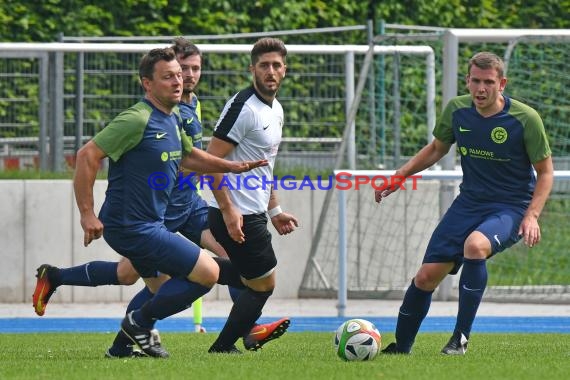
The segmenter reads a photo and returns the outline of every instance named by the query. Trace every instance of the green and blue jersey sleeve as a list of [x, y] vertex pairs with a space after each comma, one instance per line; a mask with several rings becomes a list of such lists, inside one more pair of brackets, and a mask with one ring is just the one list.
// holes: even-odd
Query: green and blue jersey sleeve
[[93, 138], [95, 144], [106, 153], [106, 155], [114, 161], [118, 161], [123, 154], [136, 146], [141, 141], [150, 116], [153, 110], [145, 103], [140, 102], [120, 114]]

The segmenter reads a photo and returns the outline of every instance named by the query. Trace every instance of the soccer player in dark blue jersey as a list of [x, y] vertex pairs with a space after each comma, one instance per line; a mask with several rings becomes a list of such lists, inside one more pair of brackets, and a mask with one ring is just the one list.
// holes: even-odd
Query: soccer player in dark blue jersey
[[[503, 93], [507, 82], [502, 60], [493, 53], [479, 52], [470, 59], [466, 79], [469, 95], [457, 96], [448, 103], [439, 119], [433, 134], [435, 138], [399, 169], [394, 174], [407, 177], [430, 167], [443, 157], [455, 142], [460, 155], [463, 174], [460, 192], [432, 234], [421, 266], [407, 290], [400, 308], [396, 329], [396, 342], [387, 346], [383, 353], [410, 353], [419, 328], [429, 309], [433, 291], [448, 274], [456, 274], [463, 265], [459, 281], [459, 302], [456, 323], [452, 336], [441, 352], [448, 355], [465, 355], [471, 329], [487, 283], [486, 260], [522, 239], [527, 246], [532, 247], [540, 242], [541, 236], [538, 220], [553, 185], [553, 167], [550, 148], [541, 118], [535, 110]], [[395, 189], [375, 190], [375, 201], [379, 202]]]
[[[239, 162], [222, 160], [192, 147], [192, 143], [181, 126], [178, 108], [182, 93], [182, 70], [172, 49], [152, 49], [141, 61], [139, 75], [145, 94], [144, 99], [119, 115], [90, 141], [78, 151], [74, 182], [74, 190], [84, 232], [84, 246], [102, 236], [115, 251], [128, 258], [150, 289], [157, 289], [155, 296], [141, 307], [128, 313], [121, 323], [121, 330], [148, 355], [154, 357], [168, 357], [167, 353], [151, 332], [155, 322], [186, 309], [217, 282], [220, 270], [218, 264], [204, 251], [187, 239], [168, 230], [165, 225], [165, 213], [181, 166], [194, 170], [204, 171], [241, 172], [267, 164], [264, 160]], [[100, 160], [106, 157], [110, 158], [106, 197], [98, 217], [94, 214], [93, 186]]]
[[[40, 316], [44, 315], [50, 297], [57, 288], [62, 285], [88, 286], [93, 287], [104, 285], [132, 285], [140, 278], [127, 258], [123, 258], [120, 262], [93, 261], [80, 265], [68, 268], [58, 268], [45, 263], [37, 269], [37, 282], [33, 300], [33, 306], [36, 313]], [[213, 237], [209, 229], [207, 220], [208, 206], [206, 201], [195, 191], [189, 191], [188, 186], [180, 186], [176, 184], [172, 190], [165, 218], [165, 223], [170, 232], [179, 232], [192, 241], [221, 257], [227, 257], [225, 250]], [[175, 52], [183, 74], [183, 91], [179, 109], [183, 127], [186, 133], [191, 139], [194, 147], [202, 149], [201, 107], [198, 99], [194, 92], [200, 80], [202, 55], [197, 46], [182, 38], [177, 38], [172, 46]], [[235, 288], [231, 293], [234, 300], [238, 292]], [[152, 296], [147, 293], [146, 297]]]
[[[44, 315], [49, 300], [54, 291], [61, 285], [87, 286], [94, 287], [102, 285], [132, 285], [140, 278], [128, 259], [124, 258], [119, 262], [92, 261], [81, 265], [68, 268], [58, 268], [45, 263], [37, 269], [37, 282], [33, 300], [34, 309], [39, 316]], [[209, 229], [207, 217], [208, 211], [208, 204], [197, 191], [189, 191], [188, 186], [174, 185], [165, 216], [165, 225], [169, 231], [178, 232], [196, 244], [201, 246], [221, 257], [227, 257], [225, 250], [213, 237]], [[179, 109], [183, 128], [192, 141], [193, 147], [202, 149], [201, 107], [195, 91], [201, 77], [202, 55], [198, 47], [181, 36], [175, 40], [172, 46], [182, 70], [183, 78], [183, 91]], [[127, 357], [133, 354], [129, 340], [119, 334], [113, 345], [105, 354], [109, 357]], [[153, 293], [146, 287], [132, 299], [127, 308], [127, 313], [141, 306], [152, 297]], [[229, 286], [231, 298], [234, 302], [239, 295], [240, 289]], [[229, 265], [225, 261], [216, 259], [220, 265]]]

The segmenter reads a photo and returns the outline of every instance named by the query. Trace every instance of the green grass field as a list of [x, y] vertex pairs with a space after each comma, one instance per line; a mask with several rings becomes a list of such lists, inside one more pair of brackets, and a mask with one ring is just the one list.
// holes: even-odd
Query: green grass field
[[[214, 334], [162, 333], [163, 343], [172, 356], [168, 359], [107, 359], [102, 356], [114, 336], [110, 334], [73, 334], [69, 333], [19, 334], [0, 334], [0, 379], [203, 379], [207, 380], [224, 379], [296, 380], [309, 379], [459, 379], [533, 379], [567, 379], [570, 372], [570, 334], [474, 334], [471, 338], [469, 350], [465, 357], [442, 356], [439, 351], [449, 338], [449, 334], [421, 333], [418, 337], [412, 355], [404, 356], [380, 355], [370, 362], [344, 362], [336, 357], [332, 343], [333, 333], [292, 332], [269, 344], [260, 352], [246, 352], [242, 355], [213, 355], [206, 352], [214, 338]], [[383, 344], [393, 341], [393, 334], [384, 334]]]

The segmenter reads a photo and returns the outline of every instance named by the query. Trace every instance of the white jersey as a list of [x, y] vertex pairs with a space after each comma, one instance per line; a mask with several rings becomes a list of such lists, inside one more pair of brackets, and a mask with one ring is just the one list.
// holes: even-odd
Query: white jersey
[[[229, 191], [232, 202], [240, 209], [242, 215], [257, 214], [267, 211], [272, 186], [274, 165], [282, 135], [284, 115], [281, 105], [276, 99], [269, 105], [257, 92], [252, 86], [237, 93], [227, 102], [215, 127], [213, 136], [234, 144], [236, 148], [225, 158], [234, 161], [247, 161], [268, 159], [268, 166], [256, 168], [248, 172], [239, 174], [227, 173], [222, 183]], [[212, 207], [220, 208], [214, 198], [210, 203]]]

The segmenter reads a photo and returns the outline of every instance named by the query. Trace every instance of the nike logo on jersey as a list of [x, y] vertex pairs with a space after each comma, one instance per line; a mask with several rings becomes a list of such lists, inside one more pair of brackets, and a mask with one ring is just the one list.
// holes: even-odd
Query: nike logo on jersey
[[167, 135], [166, 131], [165, 133], [156, 133], [156, 139], [161, 139]]
[[461, 126], [459, 126], [459, 132], [468, 132], [472, 131], [470, 129], [466, 129]]
[[270, 124], [269, 124], [265, 126], [264, 125], [263, 130], [264, 130], [268, 129], [270, 126]]
[[186, 119], [186, 124], [188, 124], [188, 125], [192, 123], [194, 119], [192, 116], [190, 119]]

